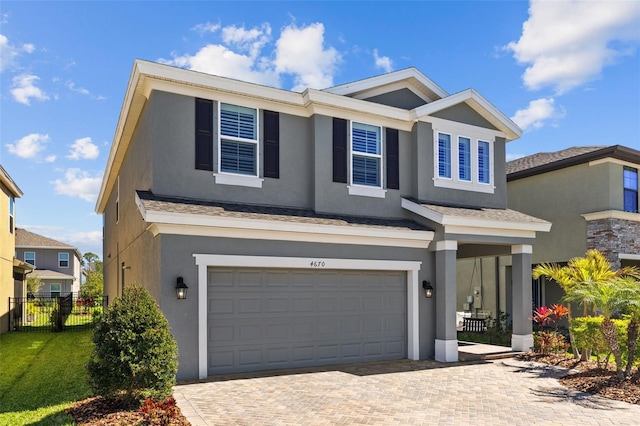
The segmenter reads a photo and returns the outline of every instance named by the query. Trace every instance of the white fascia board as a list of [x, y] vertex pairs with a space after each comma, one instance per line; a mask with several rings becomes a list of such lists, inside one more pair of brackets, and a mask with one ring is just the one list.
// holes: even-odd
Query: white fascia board
[[414, 78], [426, 87], [442, 98], [449, 96], [447, 92], [438, 85], [415, 68], [409, 68], [354, 82], [332, 87], [324, 90], [325, 92], [332, 93], [344, 96], [372, 89], [384, 85], [388, 85], [403, 80]]
[[5, 170], [0, 165], [0, 183], [8, 189], [12, 196], [16, 198], [20, 198], [23, 194], [21, 190]]
[[610, 163], [635, 168], [640, 168], [640, 163], [634, 163], [609, 157], [601, 159], [597, 160], [591, 161], [587, 164], [590, 166], [593, 166], [601, 164]]
[[420, 106], [411, 111], [414, 120], [426, 119], [429, 115], [461, 103], [466, 103], [498, 128], [505, 133], [507, 141], [517, 139], [522, 136], [522, 131], [512, 120], [507, 117], [488, 101], [473, 89], [468, 89], [463, 91], [431, 103]]
[[278, 232], [332, 236], [355, 238], [378, 239], [389, 241], [393, 240], [414, 246], [427, 247], [434, 237], [434, 233], [430, 231], [415, 231], [409, 230], [335, 226], [331, 225], [284, 222], [279, 221], [255, 219], [244, 219], [225, 217], [214, 217], [202, 215], [147, 211], [142, 217], [147, 223], [161, 225], [169, 225], [198, 227], [201, 234], [207, 228], [215, 229], [217, 235], [224, 229], [234, 230], [229, 237], [242, 230], [253, 231]]
[[633, 254], [623, 253], [619, 253], [618, 256], [619, 259], [624, 260], [640, 260], [640, 254]]
[[495, 237], [516, 238], [533, 239], [536, 235], [536, 231], [532, 230], [524, 230], [506, 229], [482, 227], [456, 226], [448, 225], [450, 226], [445, 226], [445, 233], [450, 234], [464, 235], [485, 236]]
[[627, 212], [618, 210], [608, 210], [604, 211], [582, 214], [581, 216], [587, 221], [599, 220], [604, 219], [614, 219], [631, 221], [636, 222], [640, 222], [640, 213]]
[[[463, 217], [442, 214], [429, 209], [426, 207], [403, 198], [401, 204], [402, 207], [418, 215], [442, 225], [445, 226], [445, 233], [453, 232], [453, 229], [463, 227], [468, 230], [474, 228], [478, 229], [522, 231], [549, 232], [552, 224], [549, 222], [526, 222], [504, 221], [488, 219]], [[482, 233], [478, 235], [485, 235], [486, 231], [477, 231]]]

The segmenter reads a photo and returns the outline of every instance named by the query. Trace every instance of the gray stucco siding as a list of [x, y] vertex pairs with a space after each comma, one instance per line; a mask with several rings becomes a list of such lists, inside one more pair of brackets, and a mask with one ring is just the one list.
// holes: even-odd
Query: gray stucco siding
[[[419, 275], [419, 282], [426, 280], [434, 282], [433, 254], [424, 249], [399, 248], [277, 241], [217, 238], [171, 235], [160, 235], [155, 237], [161, 245], [161, 255], [159, 261], [161, 269], [161, 285], [160, 304], [172, 328], [173, 333], [178, 343], [180, 368], [178, 374], [179, 379], [198, 378], [198, 338], [197, 334], [198, 314], [198, 273], [193, 254], [215, 254], [247, 256], [296, 257], [319, 259], [327, 259], [331, 258], [344, 259], [418, 261], [423, 263]], [[420, 296], [419, 300], [420, 332], [420, 359], [433, 357], [433, 342], [434, 336], [433, 323], [434, 315], [432, 301]], [[175, 292], [175, 284], [177, 276], [182, 276], [189, 287], [187, 300], [177, 300]]]
[[494, 130], [498, 130], [494, 126], [481, 116], [469, 106], [465, 103], [461, 103], [432, 114], [432, 116], [456, 122], [462, 123]]
[[372, 102], [408, 110], [410, 110], [428, 103], [406, 87], [402, 89], [367, 98], [365, 100]]

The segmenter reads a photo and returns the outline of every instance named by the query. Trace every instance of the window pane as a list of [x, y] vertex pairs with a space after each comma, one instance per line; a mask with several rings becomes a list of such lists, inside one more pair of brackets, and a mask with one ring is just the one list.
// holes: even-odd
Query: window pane
[[256, 123], [257, 111], [254, 109], [226, 104], [221, 104], [220, 133], [225, 136], [256, 140]]
[[59, 267], [68, 267], [69, 265], [69, 254], [67, 253], [59, 253], [58, 258], [59, 256]]
[[224, 140], [222, 140], [221, 147], [221, 162], [220, 171], [250, 175], [256, 175], [255, 160], [256, 145], [252, 143], [246, 143]]
[[634, 212], [632, 213], [638, 212], [638, 192], [628, 189], [624, 189], [624, 211], [629, 212]]
[[35, 253], [33, 252], [25, 252], [24, 255], [24, 261], [34, 266], [35, 266]]
[[469, 138], [459, 137], [458, 147], [459, 175], [459, 180], [471, 181], [471, 142]]
[[638, 189], [638, 173], [636, 169], [629, 168], [625, 167], [623, 171], [623, 187], [626, 189], [631, 189], [637, 191]]
[[451, 136], [446, 134], [438, 133], [438, 176], [440, 177], [451, 178]]
[[352, 125], [352, 150], [356, 152], [368, 153], [369, 154], [380, 155], [380, 127], [358, 123], [353, 122]]
[[379, 172], [380, 162], [380, 158], [367, 157], [355, 155], [353, 157], [353, 169], [352, 173], [353, 175], [352, 180], [353, 184], [372, 186], [380, 187], [380, 176]]
[[14, 209], [15, 199], [12, 197], [10, 197], [9, 200], [9, 215], [12, 216], [14, 215]]
[[491, 169], [490, 162], [489, 143], [484, 141], [478, 141], [478, 178], [479, 182], [484, 183], [490, 183], [490, 173]]

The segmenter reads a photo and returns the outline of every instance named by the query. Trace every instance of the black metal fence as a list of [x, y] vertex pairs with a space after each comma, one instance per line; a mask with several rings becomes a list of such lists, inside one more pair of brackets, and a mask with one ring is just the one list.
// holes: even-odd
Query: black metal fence
[[33, 296], [22, 298], [9, 298], [10, 326], [11, 331], [31, 332], [60, 331], [70, 330], [91, 329], [94, 323], [102, 314], [108, 303], [108, 297], [90, 298], [81, 298], [76, 294], [70, 294], [59, 297], [45, 297]]

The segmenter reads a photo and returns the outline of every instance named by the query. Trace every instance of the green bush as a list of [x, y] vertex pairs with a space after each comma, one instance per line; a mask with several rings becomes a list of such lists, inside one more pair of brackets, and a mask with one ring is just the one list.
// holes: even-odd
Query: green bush
[[[581, 349], [586, 349], [596, 356], [598, 363], [609, 355], [610, 351], [602, 333], [601, 326], [603, 320], [602, 316], [593, 317], [592, 315], [585, 317], [577, 317], [572, 319], [571, 324], [571, 330], [574, 335], [577, 347]], [[627, 328], [629, 323], [629, 319], [613, 319], [617, 335], [618, 341], [623, 356], [626, 360], [628, 350], [627, 333]], [[640, 344], [636, 350], [636, 357], [640, 356]]]
[[141, 403], [146, 397], [156, 400], [162, 400], [171, 395], [178, 366], [177, 357], [177, 345], [171, 333], [168, 322], [146, 289], [135, 283], [126, 288], [122, 297], [115, 300], [113, 305], [107, 308], [96, 326], [93, 339], [95, 347], [88, 364], [89, 383], [95, 393], [112, 399], [116, 399], [130, 406]]

